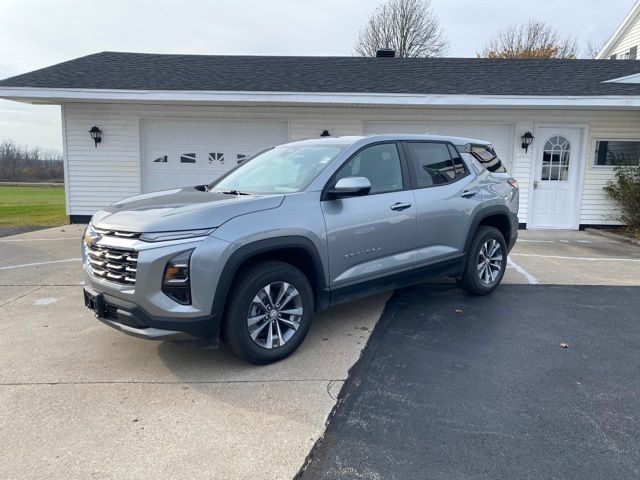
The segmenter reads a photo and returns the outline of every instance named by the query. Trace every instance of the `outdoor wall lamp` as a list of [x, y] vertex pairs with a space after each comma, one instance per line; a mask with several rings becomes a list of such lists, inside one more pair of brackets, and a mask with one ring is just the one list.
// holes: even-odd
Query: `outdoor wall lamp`
[[99, 144], [102, 140], [102, 132], [98, 127], [94, 125], [89, 131], [90, 134], [95, 143], [95, 147], [97, 148], [98, 142]]
[[325, 129], [321, 134], [320, 136], [323, 137], [330, 137], [331, 135], [329, 131]]
[[527, 152], [529, 147], [532, 143], [535, 137], [533, 136], [531, 132], [527, 131], [521, 138], [522, 138], [522, 143], [521, 147]]

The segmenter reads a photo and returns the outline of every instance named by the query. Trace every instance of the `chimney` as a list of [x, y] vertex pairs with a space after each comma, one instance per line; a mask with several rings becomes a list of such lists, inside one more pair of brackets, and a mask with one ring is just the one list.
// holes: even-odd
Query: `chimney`
[[388, 48], [383, 48], [376, 51], [376, 57], [380, 58], [384, 57], [385, 58], [391, 58], [395, 57], [395, 50]]

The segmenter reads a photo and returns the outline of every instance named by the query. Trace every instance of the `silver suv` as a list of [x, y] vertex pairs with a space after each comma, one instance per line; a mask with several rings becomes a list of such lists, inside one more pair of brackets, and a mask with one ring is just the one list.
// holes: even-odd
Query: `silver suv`
[[144, 194], [123, 200], [95, 214], [84, 235], [83, 254], [87, 285], [84, 290], [85, 304], [101, 321], [128, 334], [148, 339], [189, 340], [198, 339], [217, 344], [219, 337], [239, 356], [254, 363], [269, 363], [288, 356], [302, 343], [310, 328], [313, 313], [345, 301], [418, 282], [433, 276], [452, 276], [464, 290], [477, 295], [488, 294], [498, 286], [504, 276], [508, 253], [517, 239], [519, 186], [507, 173], [489, 143], [470, 139], [424, 135], [380, 135], [376, 136], [328, 138], [290, 143], [261, 152], [210, 184]]

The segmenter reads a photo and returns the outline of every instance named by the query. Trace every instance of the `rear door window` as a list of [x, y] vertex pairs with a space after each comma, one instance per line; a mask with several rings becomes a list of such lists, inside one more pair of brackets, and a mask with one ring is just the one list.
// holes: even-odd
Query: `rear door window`
[[408, 142], [406, 145], [416, 177], [416, 183], [419, 188], [435, 186], [447, 184], [458, 180], [466, 175], [467, 171], [464, 163], [454, 148], [450, 145], [445, 143], [429, 142]]

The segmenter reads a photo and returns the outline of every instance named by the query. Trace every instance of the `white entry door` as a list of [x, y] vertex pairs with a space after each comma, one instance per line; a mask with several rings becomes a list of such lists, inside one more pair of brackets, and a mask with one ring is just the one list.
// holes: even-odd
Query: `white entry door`
[[288, 142], [288, 123], [284, 121], [267, 120], [209, 119], [187, 119], [167, 118], [165, 119], [144, 119], [142, 123], [143, 159], [143, 191], [147, 192], [178, 187], [199, 185], [211, 182], [248, 157], [267, 148]]
[[546, 127], [537, 129], [536, 136], [535, 167], [531, 211], [529, 227], [539, 229], [574, 229], [578, 228], [577, 213], [578, 205], [577, 190], [582, 152], [583, 129], [563, 127], [556, 128]]

